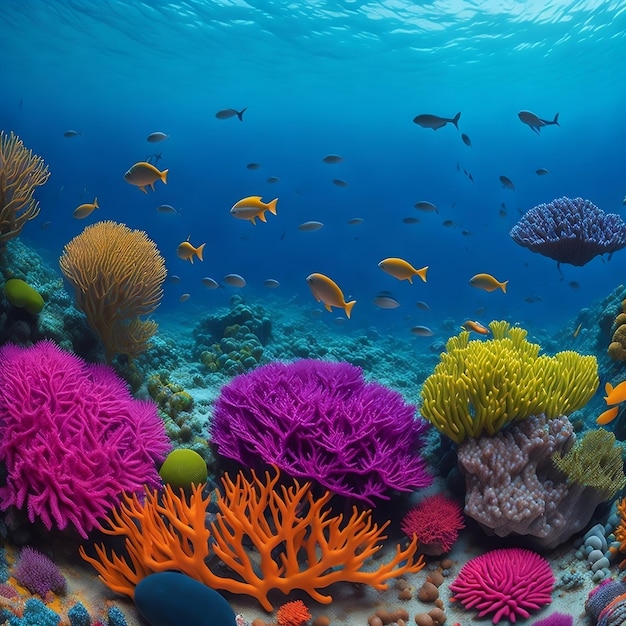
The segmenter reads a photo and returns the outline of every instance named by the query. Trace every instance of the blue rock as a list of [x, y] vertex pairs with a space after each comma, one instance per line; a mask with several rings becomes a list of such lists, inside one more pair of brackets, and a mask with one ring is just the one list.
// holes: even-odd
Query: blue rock
[[137, 608], [143, 617], [153, 626], [235, 626], [235, 612], [224, 598], [217, 592], [192, 578], [178, 572], [162, 572], [148, 575], [136, 585], [134, 600]]

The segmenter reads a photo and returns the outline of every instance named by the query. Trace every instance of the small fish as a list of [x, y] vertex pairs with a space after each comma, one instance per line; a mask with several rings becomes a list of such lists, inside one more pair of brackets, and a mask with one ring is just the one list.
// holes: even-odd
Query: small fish
[[469, 179], [472, 183], [474, 183], [474, 179], [471, 173], [468, 173], [467, 175]]
[[499, 288], [505, 293], [508, 280], [501, 282], [496, 279], [491, 275], [486, 273], [480, 273], [475, 275], [469, 280], [469, 284], [474, 287], [490, 292], [491, 292]]
[[176, 284], [181, 282], [181, 278], [180, 276], [171, 274], [167, 276], [167, 281], [173, 284]]
[[609, 408], [599, 415], [595, 422], [599, 425], [604, 425], [608, 424], [614, 420], [617, 416], [619, 412], [620, 405], [616, 405], [610, 408]]
[[343, 161], [343, 157], [339, 155], [335, 154], [330, 154], [323, 157], [322, 161], [327, 164], [334, 164], [339, 163]]
[[279, 182], [280, 178], [275, 176], [271, 176], [267, 178], [266, 181], [269, 184], [274, 184], [278, 182]]
[[402, 222], [405, 224], [416, 224], [420, 222], [420, 221], [418, 218], [414, 217], [406, 217], [402, 219]]
[[40, 229], [43, 230], [47, 230], [50, 226], [53, 223], [49, 220], [44, 222], [40, 225]]
[[580, 284], [576, 281], [570, 281], [569, 283], [569, 287], [573, 289], [577, 289], [580, 288]]
[[255, 162], [251, 162], [246, 164], [246, 168], [250, 170], [256, 170], [261, 168], [261, 164]]
[[582, 325], [582, 321], [576, 328], [573, 333], [573, 338], [576, 338], [579, 334], [583, 324]]
[[168, 169], [161, 171], [151, 164], [146, 162], [138, 162], [131, 167], [123, 176], [124, 180], [130, 184], [138, 187], [145, 193], [147, 193], [146, 187], [148, 186], [154, 191], [154, 184], [157, 180], [161, 180], [165, 184], [167, 184]]
[[617, 386], [613, 387], [608, 381], [605, 386], [605, 391], [607, 395], [604, 398], [608, 406], [618, 404], [626, 400], [626, 380], [621, 382]]
[[625, 196], [622, 201], [622, 204], [625, 205], [626, 205], [626, 196]]
[[413, 334], [417, 336], [428, 337], [434, 334], [432, 330], [429, 327], [421, 325], [416, 325], [411, 328], [410, 331]]
[[249, 220], [254, 225], [256, 225], [255, 219], [258, 217], [261, 221], [266, 222], [265, 212], [269, 210], [272, 214], [277, 215], [277, 205], [278, 197], [268, 203], [264, 203], [261, 199], [261, 196], [249, 196], [235, 203], [230, 210], [231, 215], [236, 218], [244, 220]]
[[231, 108], [219, 110], [215, 115], [216, 118], [222, 120], [231, 118], [236, 116], [240, 121], [243, 121], [243, 115], [247, 108], [247, 106], [240, 111]]
[[390, 296], [380, 294], [373, 299], [374, 305], [382, 309], [394, 309], [399, 307], [400, 303], [394, 298]]
[[275, 279], [269, 278], [264, 281], [264, 286], [268, 288], [273, 289], [280, 287], [280, 285], [279, 281]]
[[306, 221], [299, 225], [298, 229], [302, 231], [311, 232], [321, 229], [325, 225], [321, 222], [317, 221]]
[[228, 285], [239, 288], [242, 288], [246, 286], [246, 281], [241, 275], [232, 273], [233, 274], [228, 274], [224, 276], [223, 281]]
[[505, 209], [501, 208], [499, 211], [499, 216], [502, 217], [506, 217], [507, 213]]
[[430, 114], [420, 114], [413, 119], [414, 123], [425, 128], [429, 128], [436, 130], [444, 126], [449, 123], [451, 123], [458, 129], [458, 123], [461, 113], [459, 112], [452, 118], [445, 118]]
[[195, 255], [200, 261], [203, 261], [203, 251], [206, 244], [204, 243], [196, 248], [189, 241], [190, 237], [188, 237], [186, 241], [180, 243], [177, 248], [176, 253], [179, 258], [190, 261], [193, 265], [193, 259]]
[[157, 143], [161, 142], [165, 140], [170, 136], [166, 134], [166, 133], [158, 131], [151, 133], [147, 136], [146, 141], [152, 143]]
[[211, 289], [215, 289], [219, 288], [219, 284], [213, 278], [207, 277], [202, 277], [201, 282], [206, 288]]
[[468, 320], [462, 324], [462, 328], [467, 331], [472, 331], [484, 335], [488, 335], [490, 332], [490, 330], [479, 322], [472, 320]]
[[451, 227], [455, 225], [454, 221], [452, 220], [444, 220], [442, 223], [444, 227]]
[[549, 172], [549, 170], [545, 168], [539, 168], [536, 170], [536, 174], [539, 176], [543, 176], [548, 174]]
[[552, 121], [544, 120], [533, 113], [529, 111], [519, 111], [518, 116], [521, 122], [529, 126], [538, 136], [542, 127], [550, 125], [555, 125], [560, 126], [558, 122], [559, 113], [557, 113]]
[[417, 301], [416, 304], [417, 308], [424, 311], [430, 311], [431, 309], [430, 307], [426, 302], [422, 301]]
[[183, 302], [187, 301], [190, 297], [190, 295], [189, 293], [185, 293], [181, 295], [179, 299], [179, 302]]
[[365, 221], [363, 218], [357, 217], [355, 218], [353, 218], [349, 219], [347, 223], [350, 225], [357, 225], [361, 224]]
[[82, 204], [76, 208], [73, 212], [73, 217], [77, 219], [82, 219], [87, 217], [97, 208], [99, 208], [97, 197], [95, 197], [93, 203], [86, 203]]
[[421, 200], [415, 203], [414, 207], [419, 210], [425, 212], [434, 212], [438, 213], [438, 209], [436, 205], [428, 201]]
[[422, 281], [427, 282], [426, 274], [427, 276], [428, 265], [418, 270], [406, 261], [400, 258], [391, 257], [382, 260], [377, 266], [381, 269], [399, 280], [407, 280], [412, 283], [412, 278], [416, 275], [420, 277]]
[[347, 187], [348, 185], [349, 184], [345, 181], [341, 179], [333, 179], [332, 181], [336, 186], [343, 187]]
[[82, 131], [72, 130], [71, 129], [64, 132], [63, 135], [66, 138], [72, 138], [77, 136], [81, 136], [84, 137]]
[[464, 133], [462, 133], [461, 136], [461, 138], [464, 144], [469, 147], [472, 147], [472, 144], [470, 139], [468, 135]]
[[514, 191], [515, 187], [511, 179], [504, 175], [500, 175], [499, 179], [504, 188], [505, 188], [509, 189]]
[[160, 204], [156, 209], [157, 213], [167, 214], [178, 214], [179, 212], [172, 206], [168, 204]]
[[349, 320], [352, 310], [356, 302], [355, 300], [346, 302], [342, 291], [339, 287], [333, 280], [321, 273], [311, 273], [306, 280], [316, 300], [323, 303], [327, 311], [332, 312], [332, 307], [342, 308]]

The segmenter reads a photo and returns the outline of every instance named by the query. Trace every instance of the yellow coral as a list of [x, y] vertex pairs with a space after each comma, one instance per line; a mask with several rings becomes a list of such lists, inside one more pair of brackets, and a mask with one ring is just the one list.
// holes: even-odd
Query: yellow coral
[[125, 354], [131, 359], [146, 349], [157, 328], [156, 322], [149, 320], [141, 320], [140, 316], [151, 314], [157, 307], [163, 294], [162, 286], [166, 276], [165, 263], [156, 246], [143, 231], [130, 229], [124, 225], [111, 221], [103, 221], [87, 227], [66, 245], [60, 260], [61, 269], [75, 290], [76, 305], [85, 313], [89, 324], [99, 336], [104, 346], [107, 360], [111, 361], [116, 354]]
[[[316, 499], [312, 494], [309, 481], [301, 486], [295, 479], [290, 487], [281, 484], [278, 469], [273, 477], [266, 471], [264, 482], [253, 473], [249, 482], [240, 471], [234, 483], [227, 474], [222, 479], [225, 494], [217, 497], [218, 514], [215, 521], [207, 528], [205, 518], [210, 496], [203, 496], [203, 485], [194, 485], [188, 498], [181, 489], [178, 497], [168, 484], [162, 493], [148, 491], [145, 497], [124, 495], [120, 510], [112, 513], [103, 532], [124, 537], [127, 556], [109, 555], [103, 545], [95, 545], [97, 558], [89, 557], [81, 545], [80, 555], [95, 567], [104, 583], [112, 590], [132, 597], [137, 583], [148, 574], [172, 569], [181, 571], [212, 588], [255, 597], [267, 611], [273, 610], [267, 594], [274, 588], [286, 594], [295, 589], [305, 590], [316, 602], [330, 603], [332, 598], [317, 591], [339, 581], [368, 584], [379, 590], [388, 588], [384, 581], [407, 572], [418, 572], [424, 565], [423, 556], [417, 557], [417, 536], [403, 551], [398, 545], [395, 554], [389, 562], [363, 569], [364, 562], [380, 550], [387, 522], [380, 526], [371, 520], [371, 511], [359, 511], [354, 506], [350, 518], [344, 522], [342, 515], [333, 515], [327, 504], [331, 497], [330, 491]], [[235, 575], [219, 575], [211, 570], [209, 557], [216, 555]]]
[[549, 418], [570, 413], [584, 406], [598, 387], [597, 360], [592, 356], [584, 356], [572, 351], [561, 352], [553, 357], [539, 355], [540, 346], [526, 341], [526, 330], [501, 321], [494, 321], [489, 324], [493, 339], [469, 341], [469, 333], [464, 331], [449, 340], [432, 375], [423, 384], [421, 414], [437, 428], [455, 442], [460, 443], [468, 437], [477, 437], [482, 434], [493, 435], [510, 422], [543, 413]]
[[49, 176], [49, 172], [42, 159], [34, 154], [25, 147], [21, 139], [12, 132], [8, 136], [4, 131], [0, 131], [0, 244], [19, 235], [26, 222], [36, 217], [39, 213], [39, 204], [33, 197], [35, 187], [42, 185], [46, 182]]

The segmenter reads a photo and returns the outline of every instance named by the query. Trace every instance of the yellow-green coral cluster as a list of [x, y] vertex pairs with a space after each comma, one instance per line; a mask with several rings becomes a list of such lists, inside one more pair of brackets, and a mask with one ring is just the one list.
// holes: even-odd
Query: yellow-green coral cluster
[[572, 351], [561, 352], [552, 357], [539, 354], [540, 346], [526, 341], [527, 331], [503, 321], [492, 321], [489, 325], [493, 339], [469, 341], [469, 333], [464, 331], [449, 340], [432, 375], [423, 384], [421, 414], [439, 430], [455, 442], [460, 443], [468, 437], [477, 437], [483, 434], [494, 435], [508, 423], [534, 415], [543, 414], [550, 419], [560, 415], [568, 415], [586, 404], [598, 387], [597, 360], [592, 356], [584, 356]]
[[591, 487], [604, 494], [606, 500], [613, 498], [615, 494], [626, 486], [626, 478], [623, 467], [623, 448], [618, 445], [614, 434], [603, 429], [596, 429], [587, 432], [566, 454], [555, 453], [552, 457], [555, 466], [566, 474], [568, 481], [577, 483], [586, 487]]
[[171, 382], [163, 374], [155, 374], [148, 379], [147, 384], [148, 392], [153, 399], [158, 404], [160, 409], [170, 417], [175, 418], [181, 411], [188, 412], [193, 408], [193, 400], [190, 394], [184, 390], [181, 386]]

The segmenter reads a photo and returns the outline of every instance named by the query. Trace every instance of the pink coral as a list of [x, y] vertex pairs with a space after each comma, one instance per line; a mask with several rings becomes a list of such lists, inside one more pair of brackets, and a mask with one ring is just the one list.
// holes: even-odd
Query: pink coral
[[456, 501], [441, 494], [436, 494], [425, 498], [405, 515], [401, 523], [401, 528], [410, 539], [415, 533], [419, 541], [420, 550], [426, 554], [433, 555], [439, 555], [449, 551], [456, 540], [460, 529], [464, 528], [463, 517], [461, 507]]
[[26, 508], [31, 521], [39, 518], [46, 528], [64, 529], [71, 523], [83, 538], [118, 501], [122, 491], [140, 492], [145, 484], [156, 486], [160, 482], [154, 463], [163, 459], [169, 448], [164, 426], [153, 403], [134, 400], [123, 380], [109, 366], [88, 364], [76, 356], [62, 350], [51, 341], [42, 341], [29, 348], [7, 345], [0, 349], [0, 366], [4, 382], [0, 388], [0, 459], [5, 463], [7, 474], [6, 485], [0, 488], [0, 508]]
[[490, 551], [467, 562], [449, 588], [454, 594], [453, 600], [461, 602], [466, 609], [477, 608], [479, 618], [493, 613], [492, 622], [497, 623], [503, 618], [515, 623], [518, 616], [528, 618], [531, 610], [536, 610], [551, 602], [551, 594], [555, 580], [548, 562], [538, 554], [530, 550], [515, 548], [505, 548]]

